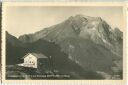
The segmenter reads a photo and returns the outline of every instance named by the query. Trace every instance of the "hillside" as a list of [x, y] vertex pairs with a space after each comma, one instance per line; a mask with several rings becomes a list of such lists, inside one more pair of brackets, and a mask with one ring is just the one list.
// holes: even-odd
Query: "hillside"
[[25, 54], [27, 49], [25, 48], [25, 44], [24, 44], [20, 41], [14, 36], [13, 36], [7, 32], [6, 33], [6, 64], [9, 65], [13, 65], [21, 62], [20, 59], [23, 55], [24, 57], [24, 53]]
[[[123, 34], [118, 28], [112, 29], [107, 23], [107, 22], [99, 17], [92, 17], [81, 15], [75, 15], [77, 16], [72, 16], [70, 17], [66, 20], [61, 23], [44, 29], [40, 31], [33, 33], [34, 34], [23, 35], [19, 37], [18, 41], [22, 42], [27, 50], [23, 54], [27, 53], [28, 52], [40, 52], [48, 56], [52, 56], [54, 60], [55, 66], [57, 66], [53, 68], [61, 69], [59, 68], [63, 67], [63, 71], [65, 68], [67, 73], [69, 68], [73, 68], [73, 70], [76, 69], [72, 66], [74, 66], [78, 65], [77, 70], [79, 66], [83, 70], [87, 71], [100, 72], [101, 75], [103, 72], [109, 75], [113, 75], [113, 67], [115, 67], [119, 70], [122, 71], [123, 45]], [[79, 71], [76, 72], [80, 72], [80, 69]]]

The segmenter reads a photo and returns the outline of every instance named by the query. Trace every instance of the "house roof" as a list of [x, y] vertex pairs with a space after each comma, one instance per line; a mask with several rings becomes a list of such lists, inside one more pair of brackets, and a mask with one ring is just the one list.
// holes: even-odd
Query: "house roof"
[[23, 58], [27, 57], [28, 55], [31, 54], [38, 58], [49, 58], [44, 55], [40, 53], [28, 53], [28, 54], [26, 54]]
[[49, 58], [44, 55], [40, 53], [30, 53], [33, 55], [38, 58]]

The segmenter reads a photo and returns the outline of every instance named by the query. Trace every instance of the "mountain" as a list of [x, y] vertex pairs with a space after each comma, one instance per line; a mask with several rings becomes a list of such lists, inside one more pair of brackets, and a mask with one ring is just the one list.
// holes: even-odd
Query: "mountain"
[[13, 46], [19, 46], [23, 47], [24, 46], [23, 43], [14, 36], [9, 33], [6, 31], [6, 37], [7, 43], [11, 44]]
[[[104, 79], [104, 77], [103, 77], [99, 74], [94, 71], [88, 70], [89, 69], [84, 70], [80, 65], [73, 61], [68, 58], [68, 55], [61, 51], [60, 46], [59, 46], [54, 43], [49, 42], [42, 39], [37, 41], [38, 42], [24, 44], [17, 39], [13, 36], [7, 32], [6, 33], [6, 40], [7, 38], [6, 45], [6, 60], [7, 68], [6, 66], [7, 74], [8, 75], [12, 75], [12, 71], [13, 71], [13, 75], [17, 73], [18, 72], [20, 74], [24, 74], [22, 73], [29, 75], [42, 75], [44, 72], [44, 67], [37, 70], [39, 71], [37, 74], [37, 71], [28, 69], [28, 68], [19, 67], [15, 64], [23, 63], [24, 62], [20, 59], [29, 52], [42, 53], [48, 57], [52, 56], [51, 61], [52, 59], [52, 68], [53, 68], [59, 72], [59, 74], [64, 75], [70, 75], [70, 78], [68, 79]], [[12, 44], [13, 41], [16, 44]], [[23, 46], [20, 45], [22, 44]], [[54, 78], [49, 78], [52, 79]], [[20, 70], [21, 69], [23, 70]]]
[[26, 51], [25, 44], [20, 41], [14, 36], [13, 36], [7, 32], [6, 33], [6, 64], [9, 65], [7, 64], [11, 65], [16, 64], [21, 62], [20, 59], [24, 54]]
[[[100, 73], [98, 74], [103, 74], [112, 75], [114, 70], [113, 67], [117, 67], [115, 68], [122, 71], [123, 45], [123, 34], [118, 28], [112, 29], [107, 23], [107, 22], [99, 17], [93, 17], [81, 15], [75, 15], [77, 16], [72, 16], [67, 19], [59, 24], [46, 28], [43, 29], [43, 30], [36, 32], [35, 33], [26, 35], [26, 34], [19, 37], [18, 41], [22, 42], [22, 44], [25, 44], [26, 49], [27, 47], [27, 52], [39, 52], [43, 53], [48, 56], [52, 56], [54, 58], [54, 62], [56, 67], [54, 68], [61, 68], [61, 70], [66, 67], [69, 68], [75, 68], [73, 66], [77, 65], [81, 67], [81, 69], [85, 70], [86, 71], [92, 71]], [[70, 63], [68, 62], [72, 62], [75, 64], [74, 65]], [[63, 61], [64, 59], [65, 61], [65, 62]]]
[[117, 51], [119, 50], [114, 48], [118, 48], [117, 43], [122, 49], [122, 43], [121, 45], [122, 39], [122, 33], [119, 29], [118, 31], [121, 35], [118, 37], [116, 36], [119, 36], [114, 34], [116, 34], [115, 31], [117, 30], [114, 30], [103, 20], [99, 17], [92, 17], [81, 15], [77, 15], [73, 17], [73, 16], [70, 17], [66, 20], [61, 23], [42, 30], [33, 34], [25, 35], [19, 37], [19, 40], [25, 43], [34, 42], [38, 40], [43, 38], [44, 39], [48, 41], [57, 43], [61, 44], [61, 42], [65, 40], [67, 38], [79, 38], [88, 39], [92, 41], [97, 44], [103, 45], [104, 46], [110, 50], [114, 53], [121, 56], [122, 54], [119, 52]]

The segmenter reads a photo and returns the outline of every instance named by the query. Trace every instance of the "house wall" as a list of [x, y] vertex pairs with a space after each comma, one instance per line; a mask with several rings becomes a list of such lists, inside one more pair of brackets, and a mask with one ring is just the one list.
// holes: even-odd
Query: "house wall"
[[28, 54], [30, 55], [26, 55], [28, 56], [24, 58], [24, 66], [26, 67], [30, 67], [37, 68], [37, 58], [31, 54]]
[[50, 66], [48, 58], [42, 58], [44, 59], [40, 59], [36, 60], [38, 61], [38, 69], [43, 72], [47, 70], [50, 70]]

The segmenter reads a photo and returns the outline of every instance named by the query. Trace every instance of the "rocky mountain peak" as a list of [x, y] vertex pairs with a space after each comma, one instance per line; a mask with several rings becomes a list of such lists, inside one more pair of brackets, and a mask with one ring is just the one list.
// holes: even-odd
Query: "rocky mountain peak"
[[80, 14], [77, 14], [77, 15], [69, 17], [68, 20], [69, 21], [78, 21], [79, 23], [79, 21], [83, 22], [88, 21], [100, 21], [98, 22], [102, 21], [101, 17], [92, 17]]
[[[113, 30], [107, 23], [108, 22], [104, 21], [101, 17], [94, 17], [86, 16], [81, 14], [77, 14], [79, 15], [72, 16], [68, 18], [68, 19], [61, 23], [56, 25], [52, 26], [40, 31], [41, 32], [37, 32], [33, 34], [20, 36], [19, 39], [20, 40], [24, 42], [34, 42], [38, 40], [43, 38], [44, 39], [49, 40], [47, 41], [59, 42], [67, 38], [72, 37], [78, 37], [86, 39], [90, 39], [98, 44], [105, 43], [109, 43], [109, 45], [111, 40], [110, 36], [114, 37], [113, 36], [113, 33], [115, 33], [110, 31]], [[120, 31], [119, 29], [118, 31]]]

